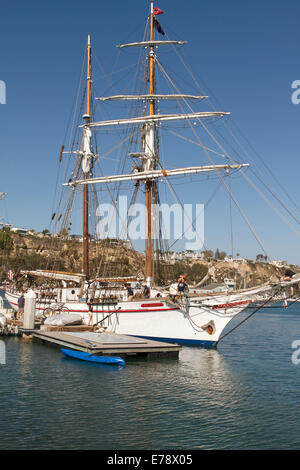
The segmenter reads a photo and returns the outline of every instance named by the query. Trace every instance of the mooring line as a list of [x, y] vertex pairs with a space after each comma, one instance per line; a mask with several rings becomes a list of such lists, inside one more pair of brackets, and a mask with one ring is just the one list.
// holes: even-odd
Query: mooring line
[[275, 297], [274, 296], [278, 294], [282, 288], [281, 288], [277, 291], [275, 291], [273, 295], [269, 298], [261, 305], [250, 314], [244, 319], [230, 330], [222, 336], [220, 337], [218, 341], [214, 343], [215, 346], [223, 339], [231, 333], [236, 329], [250, 318], [262, 308], [271, 300]]

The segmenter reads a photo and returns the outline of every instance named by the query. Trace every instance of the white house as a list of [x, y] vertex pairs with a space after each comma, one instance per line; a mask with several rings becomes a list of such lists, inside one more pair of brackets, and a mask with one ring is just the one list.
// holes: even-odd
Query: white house
[[30, 231], [28, 229], [16, 227], [11, 227], [11, 229], [9, 229], [13, 232], [22, 234], [26, 234]]
[[226, 262], [242, 264], [247, 263], [247, 260], [244, 258], [242, 258], [238, 257], [240, 258], [225, 257], [224, 260]]
[[287, 265], [286, 261], [282, 260], [274, 260], [269, 263], [275, 266], [281, 268], [279, 267], [283, 267]]
[[161, 253], [160, 255], [160, 259], [171, 262], [179, 261], [192, 260], [203, 260], [204, 258], [204, 254], [199, 252], [191, 251], [184, 251], [182, 252], [173, 252]]

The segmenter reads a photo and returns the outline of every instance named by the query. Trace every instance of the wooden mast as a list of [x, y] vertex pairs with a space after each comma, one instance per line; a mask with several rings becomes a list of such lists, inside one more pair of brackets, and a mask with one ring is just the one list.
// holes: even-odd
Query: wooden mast
[[[152, 223], [151, 216], [152, 182], [151, 180], [148, 180], [145, 185], [145, 195], [146, 217], [146, 240], [145, 245], [146, 267], [145, 271], [146, 277], [146, 284], [151, 288], [152, 278]], [[149, 63], [149, 94], [154, 95], [155, 91], [154, 48], [154, 46], [150, 46]], [[154, 37], [154, 23], [153, 4], [153, 0], [151, 0], [150, 25], [150, 41], [153, 41]], [[149, 105], [149, 115], [155, 115], [155, 109], [154, 100], [150, 100]]]
[[[88, 185], [86, 184], [83, 189], [83, 273], [86, 279], [90, 278], [89, 277], [89, 227], [88, 212], [89, 208], [88, 199], [89, 194], [88, 191]], [[90, 35], [88, 35], [87, 56], [87, 75], [86, 86], [87, 90], [86, 105], [86, 114], [84, 117], [87, 125], [90, 123], [91, 109], [91, 52]], [[84, 180], [88, 180], [88, 173], [84, 173]]]

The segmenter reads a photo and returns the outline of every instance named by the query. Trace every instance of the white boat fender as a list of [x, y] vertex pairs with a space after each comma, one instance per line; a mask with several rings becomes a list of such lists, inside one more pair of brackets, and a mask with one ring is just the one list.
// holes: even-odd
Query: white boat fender
[[7, 320], [5, 316], [4, 315], [0, 313], [0, 327], [5, 328], [7, 324]]

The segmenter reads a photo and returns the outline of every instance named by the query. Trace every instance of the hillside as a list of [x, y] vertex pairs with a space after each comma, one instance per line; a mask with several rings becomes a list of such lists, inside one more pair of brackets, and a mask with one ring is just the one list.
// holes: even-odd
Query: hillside
[[[0, 250], [0, 273], [2, 281], [6, 277], [8, 268], [15, 272], [24, 269], [47, 269], [64, 270], [70, 272], [81, 272], [82, 260], [82, 245], [79, 241], [70, 239], [66, 240], [58, 237], [45, 236], [42, 238], [38, 236], [17, 234], [9, 232], [9, 235], [13, 243], [10, 250], [6, 249]], [[103, 240], [102, 242], [90, 242], [90, 265], [91, 275], [117, 276], [136, 275], [139, 271], [143, 270], [144, 260], [143, 254], [131, 249], [126, 248], [122, 241], [108, 240]]]
[[[7, 277], [7, 272], [9, 268], [15, 273], [22, 269], [49, 269], [64, 270], [70, 272], [81, 272], [82, 256], [82, 243], [74, 239], [65, 240], [59, 237], [36, 235], [23, 235], [9, 232], [6, 244], [2, 243], [0, 251], [0, 275], [3, 282]], [[159, 268], [154, 262], [154, 271], [156, 280], [168, 284], [177, 280], [179, 273], [186, 273], [189, 284], [197, 284], [203, 280], [203, 285], [222, 282], [224, 278], [235, 278], [237, 287], [252, 286], [266, 282], [270, 279], [280, 279], [284, 273], [285, 268], [280, 268], [268, 263], [255, 263], [249, 260], [245, 263], [231, 263], [218, 260], [196, 261], [186, 261], [171, 263], [161, 262]], [[144, 254], [128, 248], [121, 240], [103, 240], [90, 243], [90, 266], [91, 276], [130, 276], [142, 275], [144, 271]], [[291, 267], [296, 272], [297, 268]]]

